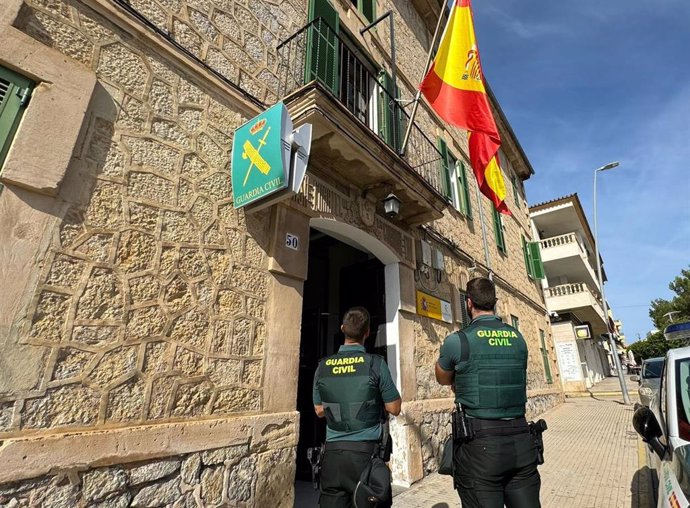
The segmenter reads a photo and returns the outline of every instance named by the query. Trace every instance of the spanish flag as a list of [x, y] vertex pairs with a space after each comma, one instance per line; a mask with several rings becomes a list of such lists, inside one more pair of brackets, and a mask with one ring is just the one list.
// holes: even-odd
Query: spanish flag
[[506, 189], [502, 174], [496, 158], [501, 142], [497, 127], [492, 114], [483, 79], [481, 64], [474, 31], [470, 0], [455, 0], [436, 55], [428, 72], [420, 86], [421, 91], [439, 116], [449, 123], [469, 131], [469, 153], [472, 167], [481, 192], [493, 202], [495, 209], [504, 214], [512, 215], [505, 202]]

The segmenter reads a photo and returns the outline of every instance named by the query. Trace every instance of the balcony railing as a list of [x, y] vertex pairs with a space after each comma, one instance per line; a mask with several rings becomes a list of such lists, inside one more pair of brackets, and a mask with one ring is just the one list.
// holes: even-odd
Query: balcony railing
[[561, 246], [577, 242], [577, 238], [575, 233], [571, 232], [566, 234], [541, 240], [541, 248], [544, 249]]
[[601, 299], [596, 294], [586, 283], [570, 283], [546, 288], [546, 297], [556, 297], [573, 295], [588, 292], [597, 302], [601, 303]]
[[[365, 127], [374, 133], [399, 154], [405, 131], [409, 122], [409, 115], [397, 99], [398, 88], [387, 73], [378, 70], [378, 66], [367, 59], [361, 51], [357, 51], [349, 44], [322, 18], [317, 18], [277, 46], [279, 57], [279, 96], [284, 97], [316, 80]], [[447, 195], [439, 171], [439, 162], [442, 156], [434, 142], [415, 124], [412, 128], [405, 156], [401, 158], [411, 170], [417, 173], [439, 194]]]

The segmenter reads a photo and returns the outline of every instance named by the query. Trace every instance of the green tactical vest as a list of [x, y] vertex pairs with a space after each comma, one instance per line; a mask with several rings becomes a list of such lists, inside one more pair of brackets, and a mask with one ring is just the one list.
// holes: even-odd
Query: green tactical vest
[[317, 372], [316, 386], [321, 396], [328, 427], [337, 431], [346, 432], [362, 430], [376, 425], [382, 421], [384, 407], [379, 387], [380, 366], [383, 359], [379, 356], [355, 351], [353, 352], [339, 353], [321, 360]]
[[461, 341], [462, 359], [455, 367], [455, 385], [456, 401], [462, 405], [468, 416], [485, 419], [497, 419], [521, 417], [525, 415], [526, 395], [526, 373], [528, 353], [527, 346], [520, 332], [505, 324], [497, 318], [483, 318], [474, 321], [463, 331], [457, 332]]

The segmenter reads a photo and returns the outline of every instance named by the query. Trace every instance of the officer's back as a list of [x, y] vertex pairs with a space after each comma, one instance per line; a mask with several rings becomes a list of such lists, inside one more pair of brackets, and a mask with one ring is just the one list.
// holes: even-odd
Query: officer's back
[[345, 336], [345, 342], [336, 354], [321, 360], [314, 377], [313, 400], [316, 414], [320, 417], [325, 417], [327, 422], [327, 435], [324, 457], [322, 463], [320, 507], [352, 507], [352, 496], [360, 476], [368, 464], [382, 437], [382, 425], [386, 412], [395, 415], [400, 414], [401, 398], [393, 382], [389, 369], [381, 357], [366, 353], [363, 343], [369, 334], [369, 313], [362, 307], [355, 307], [345, 312], [341, 329]]

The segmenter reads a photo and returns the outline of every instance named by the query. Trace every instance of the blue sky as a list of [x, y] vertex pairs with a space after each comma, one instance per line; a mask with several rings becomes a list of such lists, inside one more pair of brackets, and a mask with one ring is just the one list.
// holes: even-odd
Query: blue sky
[[650, 300], [658, 297], [671, 298], [668, 283], [690, 264], [690, 2], [686, 0], [584, 0], [573, 2], [546, 0], [473, 0], [475, 26], [484, 72], [537, 174], [526, 182], [528, 201], [533, 204], [577, 192], [593, 228], [592, 209], [593, 169], [612, 161], [620, 160], [620, 167], [597, 176], [600, 249], [609, 279], [605, 290], [616, 317], [623, 321], [628, 342], [634, 341], [638, 333], [643, 337], [653, 327], [647, 313]]

